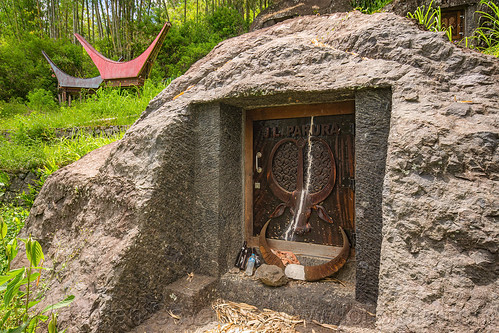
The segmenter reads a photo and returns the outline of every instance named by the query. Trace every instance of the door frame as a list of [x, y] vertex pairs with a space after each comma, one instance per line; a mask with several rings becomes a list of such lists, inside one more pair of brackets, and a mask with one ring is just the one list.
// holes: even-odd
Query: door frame
[[[259, 243], [257, 236], [253, 236], [253, 178], [254, 162], [253, 158], [254, 154], [253, 149], [253, 121], [276, 119], [284, 119], [317, 116], [323, 116], [355, 114], [355, 100], [348, 100], [332, 103], [310, 104], [283, 106], [261, 108], [246, 110], [244, 134], [244, 238], [248, 242], [248, 246], [254, 247], [258, 247]], [[315, 255], [321, 257], [333, 257], [342, 248], [323, 245], [311, 244], [268, 239], [269, 245], [274, 248], [285, 251], [291, 251], [297, 254]]]

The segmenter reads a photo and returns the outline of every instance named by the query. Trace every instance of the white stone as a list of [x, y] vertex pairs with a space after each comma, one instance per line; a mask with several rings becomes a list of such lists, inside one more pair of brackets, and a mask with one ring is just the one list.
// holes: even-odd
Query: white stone
[[298, 280], [306, 280], [305, 277], [304, 265], [290, 264], [286, 266], [285, 270], [285, 274], [288, 278]]

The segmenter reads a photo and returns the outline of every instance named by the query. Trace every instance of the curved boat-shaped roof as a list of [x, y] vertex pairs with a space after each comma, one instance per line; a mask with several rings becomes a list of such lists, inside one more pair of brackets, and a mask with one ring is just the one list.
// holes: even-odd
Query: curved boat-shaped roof
[[127, 78], [133, 78], [138, 77], [147, 78], [151, 70], [153, 63], [159, 52], [161, 46], [171, 25], [170, 22], [166, 22], [160, 32], [152, 43], [141, 55], [134, 59], [127, 62], [119, 62], [108, 59], [101, 54], [93, 47], [80, 35], [76, 33], [74, 34], [83, 46], [97, 67], [101, 75], [104, 80], [109, 80]]
[[97, 89], [100, 85], [103, 80], [100, 75], [96, 77], [90, 78], [79, 78], [71, 76], [60, 69], [56, 66], [46, 53], [42, 49], [42, 53], [50, 65], [53, 71], [57, 78], [59, 87], [85, 88], [90, 89]]

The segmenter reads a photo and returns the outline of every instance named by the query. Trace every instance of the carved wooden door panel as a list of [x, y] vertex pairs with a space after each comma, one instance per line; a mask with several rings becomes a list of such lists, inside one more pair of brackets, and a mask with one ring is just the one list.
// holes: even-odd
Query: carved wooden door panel
[[257, 237], [264, 224], [271, 219], [267, 232], [267, 238], [278, 240], [326, 245], [342, 246], [342, 239], [337, 226], [341, 225], [350, 236], [354, 231], [354, 124], [353, 103], [341, 103], [336, 104], [303, 106], [286, 110], [286, 108], [263, 109], [263, 113], [257, 110], [247, 120], [252, 122], [252, 141], [251, 145], [252, 155], [252, 214], [251, 237]]

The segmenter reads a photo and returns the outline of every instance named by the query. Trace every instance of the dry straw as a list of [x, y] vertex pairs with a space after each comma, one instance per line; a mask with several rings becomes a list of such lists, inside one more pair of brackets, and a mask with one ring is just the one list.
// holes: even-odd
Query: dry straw
[[253, 332], [257, 333], [297, 332], [294, 327], [298, 324], [305, 324], [304, 321], [295, 316], [292, 316], [282, 312], [277, 312], [267, 309], [261, 311], [254, 306], [243, 303], [237, 303], [228, 301], [218, 300], [211, 305], [218, 316], [219, 328], [206, 332], [211, 333], [240, 333]]

